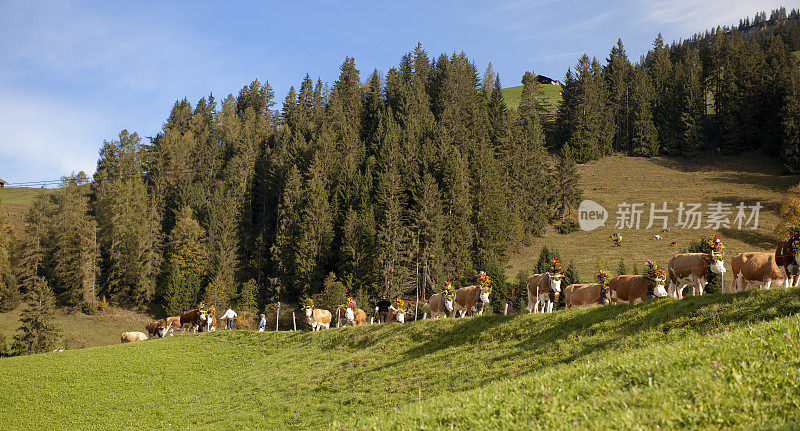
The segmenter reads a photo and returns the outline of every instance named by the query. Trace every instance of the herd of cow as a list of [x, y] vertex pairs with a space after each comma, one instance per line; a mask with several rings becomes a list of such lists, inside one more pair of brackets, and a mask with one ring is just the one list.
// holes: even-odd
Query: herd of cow
[[[596, 283], [572, 284], [564, 287], [564, 300], [567, 308], [624, 303], [634, 304], [653, 298], [669, 297], [681, 300], [685, 288], [691, 285], [694, 295], [703, 295], [705, 287], [717, 277], [725, 273], [724, 254], [720, 252], [705, 253], [682, 253], [674, 255], [669, 261], [666, 274], [651, 263], [650, 271], [644, 275], [620, 275], [610, 278], [601, 272]], [[737, 254], [731, 261], [733, 279], [727, 292], [743, 291], [754, 285], [768, 289], [773, 285], [792, 287], [800, 285], [800, 235], [778, 243], [775, 253], [749, 252]], [[483, 305], [488, 304], [492, 287], [480, 283], [453, 290], [448, 283], [444, 291], [432, 295], [427, 302], [432, 318], [455, 317], [483, 313]], [[146, 325], [147, 334], [140, 332], [127, 332], [122, 335], [122, 343], [165, 336], [177, 328], [192, 332], [215, 331], [217, 322], [212, 310], [196, 309]], [[558, 271], [532, 275], [527, 280], [528, 305], [526, 309], [529, 313], [552, 312], [562, 291], [561, 286], [563, 275]], [[306, 321], [313, 330], [329, 329], [333, 316], [330, 311], [317, 308], [310, 303], [305, 305]], [[366, 313], [349, 301], [336, 309], [336, 316], [346, 325], [365, 325]], [[406, 310], [392, 306], [389, 314], [379, 318], [380, 322], [393, 321], [404, 322]], [[665, 287], [668, 278], [669, 286]]]
[[196, 332], [211, 332], [216, 331], [218, 319], [214, 316], [213, 309], [198, 308], [193, 310], [186, 311], [177, 316], [168, 317], [165, 319], [149, 323], [145, 327], [146, 333], [136, 331], [123, 333], [121, 337], [121, 342], [124, 343], [163, 337], [173, 334], [175, 328], [183, 331]]

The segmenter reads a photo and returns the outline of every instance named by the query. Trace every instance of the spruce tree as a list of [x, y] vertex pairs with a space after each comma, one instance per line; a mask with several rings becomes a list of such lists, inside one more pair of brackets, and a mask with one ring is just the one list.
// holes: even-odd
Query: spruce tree
[[14, 338], [12, 347], [16, 354], [23, 355], [52, 351], [60, 333], [59, 329], [54, 323], [54, 300], [52, 291], [43, 278], [36, 277], [26, 297], [27, 305], [20, 316], [20, 325]]
[[786, 91], [786, 101], [782, 111], [783, 143], [783, 161], [784, 169], [790, 173], [800, 173], [800, 65], [797, 60], [794, 60], [787, 74]]
[[633, 91], [632, 104], [633, 108], [632, 147], [632, 154], [636, 156], [653, 157], [658, 155], [659, 151], [658, 131], [654, 123], [651, 108], [653, 97], [653, 91], [648, 76], [642, 71], [638, 69], [634, 72], [633, 85]]

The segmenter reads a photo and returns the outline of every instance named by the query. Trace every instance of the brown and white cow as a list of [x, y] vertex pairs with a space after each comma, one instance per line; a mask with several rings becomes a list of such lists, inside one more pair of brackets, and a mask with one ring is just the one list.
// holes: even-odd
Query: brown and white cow
[[705, 286], [717, 276], [725, 273], [724, 262], [722, 256], [718, 254], [696, 253], [681, 253], [673, 256], [669, 261], [667, 275], [669, 278], [668, 296], [672, 298], [683, 299], [683, 289], [688, 285], [696, 287], [696, 294], [703, 295]]
[[212, 332], [216, 331], [217, 327], [217, 323], [218, 319], [209, 313], [206, 318], [204, 322], [200, 325], [199, 330], [201, 332]]
[[610, 279], [608, 289], [610, 299], [613, 304], [626, 303], [633, 304], [646, 301], [648, 293], [651, 289], [654, 296], [658, 298], [663, 298], [668, 296], [664, 286], [664, 280], [660, 278], [658, 279], [652, 279], [642, 275], [619, 275]]
[[[545, 273], [532, 275], [527, 280], [526, 286], [528, 295], [528, 305], [526, 308], [530, 313], [547, 312], [551, 313], [554, 305], [556, 303], [561, 292], [561, 280], [563, 276], [560, 274], [552, 274], [546, 271]], [[541, 309], [538, 307], [541, 302]]]
[[149, 338], [162, 338], [167, 335], [171, 328], [164, 320], [159, 320], [161, 321], [152, 322], [146, 325], [146, 330]]
[[171, 335], [172, 333], [174, 328], [179, 328], [180, 330], [181, 326], [180, 315], [176, 316], [167, 317], [165, 320], [167, 324], [171, 328], [169, 332]]
[[442, 317], [450, 317], [454, 315], [453, 311], [454, 307], [454, 299], [452, 294], [447, 296], [445, 292], [440, 292], [431, 296], [428, 303], [431, 313], [431, 318], [436, 319]]
[[183, 312], [180, 316], [180, 325], [182, 332], [184, 327], [188, 328], [189, 332], [198, 332], [200, 326], [206, 322], [207, 316], [207, 312], [204, 310], [195, 309], [193, 310]]
[[779, 242], [776, 249], [775, 256], [776, 263], [784, 276], [785, 281], [784, 283], [785, 287], [796, 287], [800, 282], [797, 272], [800, 264], [800, 246], [794, 238], [791, 238], [786, 240]]
[[[482, 288], [476, 285], [472, 285], [463, 287], [457, 290], [454, 295], [454, 299], [456, 306], [456, 311], [461, 317], [466, 316], [469, 312], [471, 315], [479, 300], [485, 304], [489, 304], [489, 295], [491, 291], [491, 288]], [[480, 316], [483, 312], [483, 307], [478, 313]]]
[[597, 305], [605, 305], [609, 304], [608, 293], [607, 287], [601, 283], [587, 283], [585, 284], [574, 284], [567, 286], [564, 290], [565, 304], [567, 308], [585, 307]]
[[127, 343], [131, 342], [147, 340], [148, 338], [146, 334], [142, 332], [132, 331], [134, 332], [126, 332], [121, 335], [121, 343]]
[[332, 317], [330, 311], [322, 309], [311, 307], [305, 308], [307, 319], [308, 324], [312, 327], [312, 330], [317, 331], [330, 328], [331, 318]]
[[356, 326], [364, 325], [366, 320], [366, 313], [361, 309], [354, 306], [341, 305], [339, 308], [340, 312], [343, 312], [346, 323], [351, 325]]
[[776, 262], [774, 253], [753, 252], [739, 253], [731, 260], [733, 280], [731, 286], [731, 292], [737, 292], [745, 290], [752, 284], [763, 286], [765, 289], [769, 289], [773, 283], [780, 286], [784, 284], [784, 276], [781, 271]]

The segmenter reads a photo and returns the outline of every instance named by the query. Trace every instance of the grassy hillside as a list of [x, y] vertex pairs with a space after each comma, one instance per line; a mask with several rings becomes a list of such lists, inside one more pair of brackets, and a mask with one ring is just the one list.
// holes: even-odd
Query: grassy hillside
[[144, 429], [188, 428], [309, 429], [323, 427], [359, 429], [363, 426], [400, 429], [571, 428], [573, 420], [592, 428], [637, 428], [703, 426], [753, 428], [787, 426], [798, 419], [798, 338], [800, 334], [800, 289], [764, 291], [660, 301], [634, 306], [623, 305], [557, 312], [551, 315], [489, 316], [295, 333], [219, 332], [0, 360], [0, 422], [12, 429], [40, 428], [42, 424], [63, 424], [82, 429], [131, 428]]
[[[103, 313], [91, 316], [78, 312], [69, 313], [67, 308], [60, 308], [56, 314], [55, 322], [61, 330], [62, 338], [58, 344], [71, 349], [104, 345], [118, 343], [121, 332], [132, 331], [143, 331], [146, 324], [153, 321], [152, 317], [132, 311], [113, 308]], [[25, 305], [20, 305], [15, 311], [0, 314], [0, 342], [13, 336], [19, 326], [18, 318]]]
[[[555, 114], [558, 104], [562, 98], [560, 93], [561, 87], [553, 85], [540, 85], [542, 92], [542, 101], [549, 114]], [[517, 109], [518, 107], [522, 92], [522, 86], [504, 88], [502, 91], [504, 100], [509, 108]]]
[[[732, 256], [743, 251], [772, 251], [780, 237], [775, 230], [779, 222], [779, 209], [786, 190], [800, 182], [800, 175], [782, 175], [779, 161], [755, 154], [733, 157], [716, 157], [694, 162], [665, 158], [641, 158], [612, 156], [578, 167], [585, 199], [591, 199], [603, 205], [610, 214], [605, 226], [590, 232], [581, 231], [562, 236], [550, 227], [542, 238], [536, 238], [531, 245], [512, 254], [507, 272], [510, 280], [520, 271], [530, 271], [535, 265], [542, 245], [557, 249], [565, 261], [574, 260], [582, 277], [588, 281], [595, 272], [595, 263], [599, 256], [604, 256], [611, 271], [616, 271], [620, 257], [624, 260], [629, 271], [635, 261], [642, 270], [645, 259], [651, 259], [664, 266], [670, 258], [702, 235], [717, 233], [725, 243], [728, 267]], [[671, 226], [669, 233], [662, 233], [661, 222], [648, 229], [650, 203], [654, 203], [659, 209], [664, 201], [673, 212], [679, 203], [701, 203], [705, 212], [709, 203], [719, 201], [736, 205], [743, 201], [749, 205], [759, 201], [764, 205], [760, 213], [759, 228], [739, 230], [733, 226], [716, 231], [709, 229], [694, 230]], [[617, 205], [623, 202], [644, 204], [640, 230], [615, 229]], [[623, 247], [613, 248], [610, 237], [616, 230], [623, 233]], [[674, 211], [669, 218], [671, 225], [677, 221], [677, 215]], [[652, 240], [653, 234], [661, 234], [664, 240]], [[730, 219], [733, 223], [736, 209]], [[669, 245], [676, 240], [678, 245]]]
[[6, 187], [0, 189], [0, 209], [9, 220], [14, 230], [19, 231], [22, 227], [22, 222], [27, 209], [39, 195], [48, 193], [52, 190], [40, 188], [30, 188], [22, 187], [16, 188]]

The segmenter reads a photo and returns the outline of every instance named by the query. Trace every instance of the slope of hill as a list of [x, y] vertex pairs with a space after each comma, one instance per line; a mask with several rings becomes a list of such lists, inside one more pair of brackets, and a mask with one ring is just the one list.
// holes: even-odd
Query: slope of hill
[[42, 194], [48, 193], [52, 190], [41, 188], [13, 187], [0, 188], [0, 208], [8, 218], [11, 224], [16, 233], [22, 228], [22, 222], [28, 207], [32, 204], [35, 199]]
[[[87, 315], [78, 311], [72, 312], [67, 308], [58, 308], [54, 321], [61, 331], [61, 338], [57, 343], [58, 347], [72, 349], [105, 345], [118, 343], [122, 332], [131, 331], [143, 331], [146, 324], [154, 320], [151, 316], [133, 311], [115, 308], [96, 315]], [[6, 340], [10, 341], [19, 326], [19, 314], [26, 305], [22, 304], [15, 310], [0, 314], [0, 343]]]
[[635, 306], [622, 305], [562, 311], [549, 315], [490, 316], [293, 333], [219, 332], [0, 360], [0, 421], [12, 429], [40, 428], [42, 424], [68, 424], [72, 428], [119, 428], [310, 429], [345, 423], [345, 430], [366, 427], [405, 429], [472, 429], [516, 427], [571, 428], [573, 420], [593, 428], [669, 426], [767, 427], [786, 426], [798, 419], [798, 337], [800, 333], [800, 289], [774, 290], [657, 301]]
[[[612, 156], [578, 167], [584, 199], [591, 199], [601, 204], [609, 212], [605, 226], [589, 232], [580, 231], [566, 235], [559, 234], [549, 227], [543, 237], [534, 239], [532, 245], [511, 254], [507, 274], [512, 281], [519, 271], [531, 271], [535, 266], [542, 246], [558, 250], [565, 261], [574, 260], [580, 274], [586, 280], [592, 279], [597, 259], [604, 255], [609, 270], [616, 271], [620, 259], [624, 260], [629, 271], [635, 261], [640, 271], [648, 258], [663, 266], [676, 253], [685, 249], [691, 240], [697, 240], [700, 236], [715, 233], [725, 242], [728, 268], [733, 255], [746, 251], [773, 251], [780, 235], [775, 230], [779, 222], [779, 212], [786, 190], [800, 182], [800, 175], [782, 175], [780, 162], [754, 153], [735, 157], [716, 156], [705, 160], [692, 161], [668, 158], [643, 158]], [[680, 202], [702, 204], [702, 229], [684, 229], [673, 225], [677, 222], [677, 207]], [[618, 204], [625, 203], [643, 203], [640, 229], [621, 229], [616, 227]], [[737, 211], [734, 207], [741, 202], [752, 205], [760, 201], [763, 207], [759, 213], [759, 225], [757, 229], [744, 228], [740, 230], [733, 224]], [[708, 204], [718, 202], [733, 204], [732, 213], [729, 217], [730, 227], [717, 230], [706, 228]], [[646, 229], [650, 219], [650, 203], [660, 209], [665, 201], [669, 212], [670, 232], [662, 232], [662, 223], [658, 220], [651, 229]], [[623, 233], [623, 247], [613, 247], [610, 237], [616, 231]], [[661, 234], [664, 240], [653, 240], [653, 234]]]
[[[560, 93], [561, 87], [554, 85], [540, 85], [542, 92], [542, 103], [545, 107], [548, 114], [554, 115], [558, 106], [558, 104], [562, 98]], [[509, 108], [518, 109], [519, 104], [522, 93], [522, 86], [517, 86], [515, 87], [504, 88], [502, 91], [504, 100]]]

